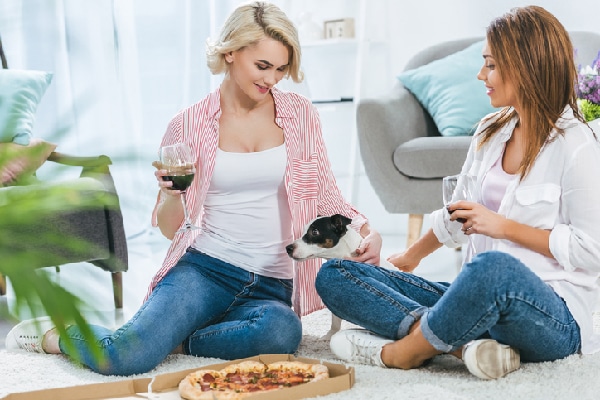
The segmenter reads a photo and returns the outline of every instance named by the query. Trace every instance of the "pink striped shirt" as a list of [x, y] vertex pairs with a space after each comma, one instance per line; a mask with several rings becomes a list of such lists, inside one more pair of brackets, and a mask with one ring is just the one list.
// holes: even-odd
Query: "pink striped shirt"
[[[294, 239], [300, 237], [304, 226], [318, 215], [329, 215], [340, 213], [353, 219], [352, 226], [357, 230], [366, 222], [366, 218], [344, 199], [337, 185], [328, 159], [317, 110], [304, 96], [272, 88], [272, 93], [275, 104], [275, 123], [283, 129], [287, 155], [287, 164], [284, 178], [291, 213]], [[203, 203], [207, 193], [212, 176], [219, 139], [219, 122], [221, 114], [220, 101], [220, 90], [217, 89], [199, 102], [179, 112], [170, 122], [160, 146], [180, 142], [187, 142], [198, 156], [196, 177], [186, 194], [192, 220], [199, 226], [203, 213]], [[315, 259], [300, 263], [294, 262], [294, 283], [293, 306], [296, 313], [301, 317], [324, 307], [314, 287], [316, 275], [321, 265], [321, 260]], [[175, 264], [193, 242], [199, 230], [175, 235], [162, 266], [152, 280], [148, 294]], [[152, 216], [152, 225], [157, 227], [157, 211], [164, 198], [160, 191]]]

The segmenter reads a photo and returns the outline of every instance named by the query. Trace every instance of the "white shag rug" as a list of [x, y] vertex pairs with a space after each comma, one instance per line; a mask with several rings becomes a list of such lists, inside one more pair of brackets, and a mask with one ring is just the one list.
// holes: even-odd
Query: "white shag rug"
[[[356, 384], [350, 390], [319, 397], [324, 400], [373, 399], [381, 400], [388, 399], [474, 400], [539, 399], [600, 399], [600, 353], [592, 356], [573, 356], [554, 362], [522, 365], [521, 369], [499, 380], [485, 381], [472, 376], [460, 361], [451, 356], [438, 356], [427, 367], [406, 371], [359, 365], [355, 365]], [[0, 350], [0, 399], [10, 393], [49, 388], [122, 380], [122, 377], [104, 376], [74, 365], [62, 356], [37, 354]], [[328, 331], [332, 315], [325, 309], [303, 318], [304, 335], [298, 355], [339, 363], [329, 349], [328, 341], [322, 338]], [[153, 371], [135, 377], [145, 377], [167, 372], [199, 367], [224, 361], [190, 356], [175, 355], [169, 357]], [[344, 322], [342, 328], [352, 327]]]

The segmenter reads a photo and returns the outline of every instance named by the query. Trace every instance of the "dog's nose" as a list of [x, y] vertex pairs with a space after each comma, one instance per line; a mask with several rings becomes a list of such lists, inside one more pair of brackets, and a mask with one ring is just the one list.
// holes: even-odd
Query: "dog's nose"
[[294, 244], [291, 244], [286, 246], [286, 251], [289, 256], [291, 256], [293, 253], [294, 248]]

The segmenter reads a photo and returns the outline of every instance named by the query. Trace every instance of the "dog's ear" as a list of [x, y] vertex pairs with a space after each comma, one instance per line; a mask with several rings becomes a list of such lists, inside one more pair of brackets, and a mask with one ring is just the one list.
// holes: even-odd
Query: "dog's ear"
[[339, 214], [334, 214], [336, 215], [331, 216], [331, 220], [332, 224], [334, 227], [336, 232], [341, 235], [347, 231], [347, 225], [351, 223], [351, 219], [343, 215]]

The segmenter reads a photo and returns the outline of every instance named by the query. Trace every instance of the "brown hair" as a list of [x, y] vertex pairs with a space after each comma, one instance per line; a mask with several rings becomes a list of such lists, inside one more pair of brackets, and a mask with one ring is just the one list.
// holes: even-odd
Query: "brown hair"
[[228, 18], [221, 31], [219, 38], [213, 43], [207, 41], [207, 63], [210, 70], [213, 74], [227, 73], [229, 64], [225, 60], [225, 54], [254, 44], [261, 40], [265, 35], [284, 44], [289, 50], [288, 66], [286, 75], [292, 78], [297, 83], [302, 81], [303, 75], [300, 69], [301, 52], [297, 29], [283, 11], [274, 4], [260, 1], [255, 1], [248, 4], [239, 6]]
[[[577, 106], [576, 86], [577, 74], [574, 58], [574, 50], [568, 33], [555, 16], [540, 6], [515, 7], [507, 13], [491, 22], [487, 29], [486, 35], [489, 47], [496, 62], [496, 67], [504, 81], [510, 81], [514, 86], [516, 93], [522, 120], [528, 124], [524, 127], [528, 138], [524, 156], [519, 170], [522, 180], [530, 170], [540, 150], [550, 139], [551, 129], [555, 129], [561, 134], [565, 133], [556, 126], [556, 122], [562, 114], [566, 105], [571, 107], [577, 120], [585, 121]], [[498, 118], [481, 132], [482, 138], [480, 146], [489, 140], [500, 128], [517, 115], [513, 107], [505, 107], [496, 114]]]

